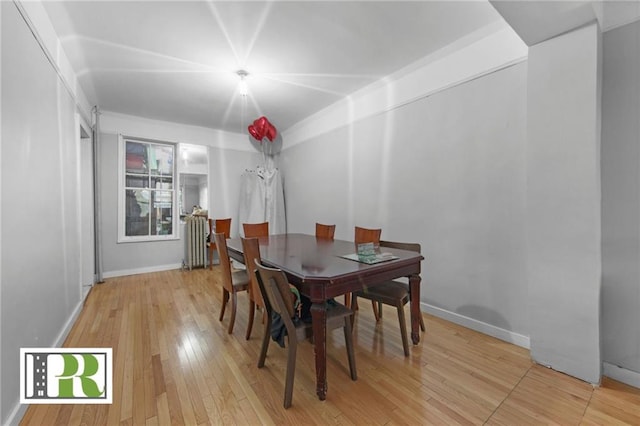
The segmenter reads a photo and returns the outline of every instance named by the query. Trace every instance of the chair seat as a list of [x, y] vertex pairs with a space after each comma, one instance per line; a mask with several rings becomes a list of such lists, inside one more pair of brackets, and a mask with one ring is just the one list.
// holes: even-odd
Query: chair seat
[[[338, 328], [343, 326], [343, 321], [345, 317], [351, 317], [354, 313], [352, 309], [348, 308], [344, 305], [337, 302], [327, 305], [326, 315], [327, 325], [327, 329], [333, 329]], [[296, 329], [312, 328], [312, 322], [306, 322], [300, 321], [298, 322], [294, 322]]]
[[353, 311], [342, 304], [335, 302], [335, 304], [329, 304], [327, 308], [327, 322], [331, 319], [338, 318], [342, 319], [342, 318], [353, 315]]
[[249, 276], [245, 270], [241, 270], [239, 271], [234, 271], [231, 273], [232, 283], [233, 286], [236, 291], [240, 291], [247, 290], [250, 280]]
[[[327, 310], [326, 323], [327, 330], [333, 330], [344, 326], [345, 317], [350, 317], [353, 315], [353, 311], [345, 306], [336, 302], [336, 304], [328, 306]], [[296, 336], [298, 340], [313, 339], [312, 322], [296, 321], [294, 324], [296, 331]]]
[[357, 297], [378, 301], [385, 304], [396, 306], [399, 300], [403, 305], [409, 302], [409, 286], [405, 283], [397, 281], [388, 281], [377, 285], [356, 291]]
[[[404, 313], [404, 305], [408, 303], [410, 299], [409, 292], [409, 285], [405, 283], [397, 281], [388, 281], [374, 286], [359, 290], [353, 293], [356, 302], [355, 306], [357, 307], [357, 298], [363, 298], [368, 299], [378, 303], [377, 310], [376, 321], [382, 318], [382, 303], [396, 307], [401, 331], [401, 335], [405, 357], [410, 355]], [[421, 315], [420, 320], [420, 327], [424, 332], [425, 328], [423, 319]]]

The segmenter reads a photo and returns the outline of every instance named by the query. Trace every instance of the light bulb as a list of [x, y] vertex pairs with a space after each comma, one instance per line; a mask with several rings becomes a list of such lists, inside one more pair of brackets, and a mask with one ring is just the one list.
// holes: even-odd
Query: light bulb
[[248, 89], [246, 81], [242, 78], [239, 83], [238, 89], [241, 96], [247, 96], [248, 92]]
[[238, 86], [238, 90], [241, 96], [247, 96], [248, 92], [248, 87], [245, 78], [248, 74], [248, 72], [244, 70], [240, 70], [236, 71], [236, 73], [240, 78], [239, 84]]

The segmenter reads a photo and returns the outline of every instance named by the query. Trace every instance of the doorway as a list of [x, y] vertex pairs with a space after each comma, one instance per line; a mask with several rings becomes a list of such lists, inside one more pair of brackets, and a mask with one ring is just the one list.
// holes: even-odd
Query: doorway
[[179, 151], [178, 169], [179, 173], [179, 206], [180, 218], [183, 219], [187, 215], [193, 213], [194, 209], [209, 210], [208, 172], [209, 168], [208, 150], [206, 146], [186, 144], [179, 144]]

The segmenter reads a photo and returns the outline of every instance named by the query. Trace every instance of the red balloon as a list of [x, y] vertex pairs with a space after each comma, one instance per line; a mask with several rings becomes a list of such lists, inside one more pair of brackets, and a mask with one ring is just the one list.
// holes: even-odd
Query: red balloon
[[257, 140], [261, 142], [266, 137], [272, 142], [276, 138], [277, 132], [276, 128], [269, 121], [265, 116], [262, 116], [255, 120], [254, 120], [253, 124], [249, 125], [248, 128], [249, 133]]
[[261, 139], [264, 138], [269, 123], [266, 117], [262, 116], [254, 121], [253, 124], [257, 132], [261, 135]]
[[270, 140], [268, 141], [273, 142], [276, 137], [277, 133], [276, 127], [269, 123], [269, 126], [266, 132], [266, 137]]
[[251, 136], [253, 137], [260, 142], [262, 141], [262, 137], [258, 132], [253, 124], [248, 126], [248, 130]]

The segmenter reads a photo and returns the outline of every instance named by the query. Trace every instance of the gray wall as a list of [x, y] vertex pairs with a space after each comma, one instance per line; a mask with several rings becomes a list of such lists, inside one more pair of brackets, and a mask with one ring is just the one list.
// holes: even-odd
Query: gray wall
[[608, 32], [604, 36], [604, 68], [602, 112], [602, 189], [603, 289], [602, 297], [603, 317], [603, 360], [615, 366], [620, 366], [640, 374], [640, 246], [640, 21]]
[[19, 407], [19, 348], [24, 347], [48, 347], [61, 345], [65, 330], [81, 306], [81, 260], [80, 241], [79, 146], [76, 137], [75, 103], [62, 84], [12, 2], [1, 2], [1, 107], [2, 115], [1, 200], [1, 259], [0, 312], [1, 336], [0, 423], [5, 424], [15, 408], [24, 411], [26, 406]]
[[526, 92], [527, 63], [522, 63], [411, 103], [384, 114], [374, 116], [283, 151], [283, 170], [287, 203], [288, 231], [293, 232], [314, 232], [314, 222], [336, 223], [336, 238], [352, 239], [354, 225], [383, 228], [382, 239], [420, 242], [423, 248], [422, 301], [432, 306], [520, 334], [528, 335], [527, 288], [524, 247]]

